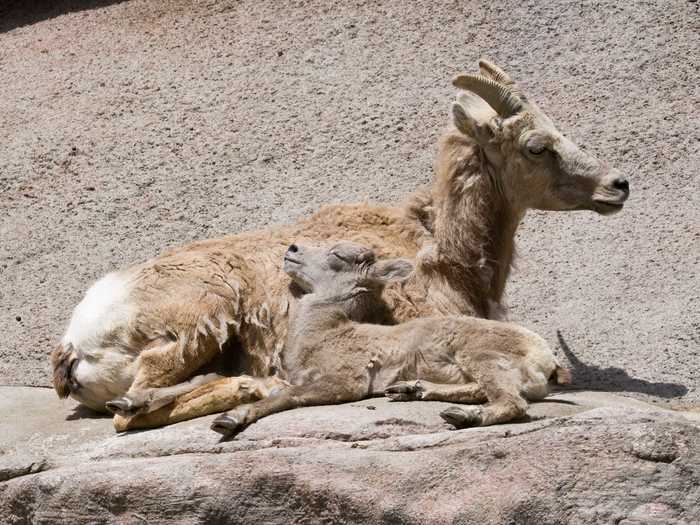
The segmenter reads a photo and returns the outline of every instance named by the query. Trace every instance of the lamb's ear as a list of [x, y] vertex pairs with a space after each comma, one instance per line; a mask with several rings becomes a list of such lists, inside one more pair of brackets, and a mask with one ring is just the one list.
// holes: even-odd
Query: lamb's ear
[[459, 96], [458, 101], [454, 102], [452, 107], [453, 121], [456, 128], [462, 133], [472, 138], [481, 145], [484, 145], [493, 138], [493, 132], [488, 123], [496, 114], [484, 100], [473, 94], [465, 92]]
[[374, 264], [368, 276], [373, 280], [379, 283], [384, 284], [406, 280], [413, 271], [414, 265], [409, 261], [405, 259], [389, 259], [380, 261]]

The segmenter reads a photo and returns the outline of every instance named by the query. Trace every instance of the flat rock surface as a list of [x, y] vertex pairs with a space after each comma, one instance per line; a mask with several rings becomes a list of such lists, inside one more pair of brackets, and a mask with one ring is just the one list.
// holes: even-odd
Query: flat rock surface
[[342, 405], [299, 409], [269, 416], [225, 442], [208, 428], [214, 415], [160, 429], [114, 434], [109, 418], [75, 419], [76, 404], [48, 398], [46, 389], [5, 387], [0, 392], [9, 403], [22, 399], [30, 417], [22, 419], [7, 406], [1, 406], [3, 431], [9, 419], [12, 432], [0, 441], [0, 513], [8, 523], [30, 520], [39, 523], [67, 520], [74, 523], [146, 521], [150, 523], [188, 523], [207, 520], [241, 523], [339, 522], [356, 523], [416, 523], [420, 522], [487, 523], [695, 523], [700, 517], [700, 414], [663, 410], [643, 402], [600, 392], [562, 392], [530, 407], [528, 420], [514, 424], [454, 431], [437, 416], [448, 404], [432, 402], [399, 403], [380, 398]]
[[47, 357], [62, 334], [72, 310], [91, 282], [110, 270], [141, 261], [175, 245], [294, 220], [328, 202], [397, 201], [430, 178], [437, 139], [446, 122], [454, 92], [449, 79], [460, 70], [475, 70], [477, 58], [486, 55], [502, 65], [574, 140], [621, 169], [631, 180], [631, 200], [620, 215], [607, 219], [588, 212], [528, 214], [519, 233], [520, 261], [508, 289], [513, 318], [543, 335], [573, 366], [578, 385], [691, 404], [700, 400], [698, 300], [699, 148], [698, 3], [684, 1], [626, 2], [458, 2], [442, 5], [432, 1], [334, 2], [223, 0], [214, 2], [74, 0], [10, 1], [0, 6], [0, 208], [0, 383], [16, 385], [49, 385]]

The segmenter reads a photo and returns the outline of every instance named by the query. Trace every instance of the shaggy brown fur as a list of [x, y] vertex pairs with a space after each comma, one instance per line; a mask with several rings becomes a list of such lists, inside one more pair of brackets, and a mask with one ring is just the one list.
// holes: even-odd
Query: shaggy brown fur
[[53, 370], [53, 386], [58, 395], [62, 399], [68, 397], [71, 391], [70, 369], [75, 357], [72, 355], [73, 351], [71, 344], [65, 345], [59, 344], [54, 350], [51, 355], [51, 362]]

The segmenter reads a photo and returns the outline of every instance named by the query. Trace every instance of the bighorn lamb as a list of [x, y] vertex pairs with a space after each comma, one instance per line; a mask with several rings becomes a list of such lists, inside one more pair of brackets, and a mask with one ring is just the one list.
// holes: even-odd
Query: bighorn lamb
[[565, 382], [570, 373], [558, 364], [546, 342], [538, 335], [514, 324], [465, 316], [449, 316], [422, 318], [391, 326], [355, 322], [380, 306], [382, 288], [386, 283], [405, 280], [413, 269], [411, 263], [403, 259], [376, 261], [373, 250], [348, 242], [341, 242], [328, 249], [291, 245], [285, 255], [284, 269], [294, 282], [309, 293], [300, 300], [298, 310], [290, 320], [290, 329], [283, 355], [281, 373], [291, 386], [282, 388], [263, 400], [237, 407], [234, 411], [217, 417], [211, 427], [216, 431], [228, 435], [269, 414], [301, 406], [331, 404], [354, 401], [367, 397], [385, 394], [397, 400], [428, 399], [467, 403], [490, 402], [486, 407], [451, 408], [440, 414], [444, 419], [458, 427], [489, 425], [510, 421], [525, 414], [528, 400], [540, 400], [547, 395], [550, 376]]
[[366, 321], [392, 323], [435, 314], [465, 314], [491, 318], [498, 312], [514, 253], [514, 233], [528, 208], [548, 210], [592, 210], [606, 215], [620, 210], [629, 194], [628, 182], [620, 173], [579, 148], [559, 132], [549, 118], [496, 66], [481, 60], [481, 74], [456, 76], [453, 84], [463, 90], [453, 108], [453, 127], [441, 138], [432, 186], [414, 193], [403, 208], [363, 204], [327, 206], [307, 220], [282, 228], [199, 242], [170, 251], [143, 264], [108, 275], [95, 283], [75, 310], [64, 338], [52, 355], [55, 388], [60, 397], [70, 396], [97, 410], [113, 409], [116, 429], [162, 425], [234, 407], [254, 389], [264, 396], [271, 386], [269, 379], [225, 378], [202, 386], [161, 408], [179, 394], [197, 387], [201, 379], [182, 384], [225, 348], [237, 357], [238, 371], [258, 378], [271, 375], [287, 331], [287, 316], [301, 292], [293, 288], [277, 263], [290, 243], [345, 238], [371, 247], [382, 257], [415, 257], [427, 238], [432, 244], [431, 257], [414, 278], [384, 290], [385, 307], [378, 318]]

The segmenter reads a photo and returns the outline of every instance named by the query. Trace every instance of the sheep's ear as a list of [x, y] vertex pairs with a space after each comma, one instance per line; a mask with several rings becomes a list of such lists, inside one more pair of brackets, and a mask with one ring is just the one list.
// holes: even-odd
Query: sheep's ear
[[470, 93], [462, 93], [457, 101], [452, 106], [453, 123], [460, 132], [472, 138], [480, 144], [484, 145], [493, 138], [493, 132], [488, 123], [496, 114], [485, 101], [479, 97]]
[[383, 284], [387, 284], [391, 282], [395, 282], [402, 281], [408, 278], [412, 272], [414, 268], [413, 264], [409, 261], [405, 259], [390, 259], [377, 262], [373, 266], [369, 276], [373, 281]]

